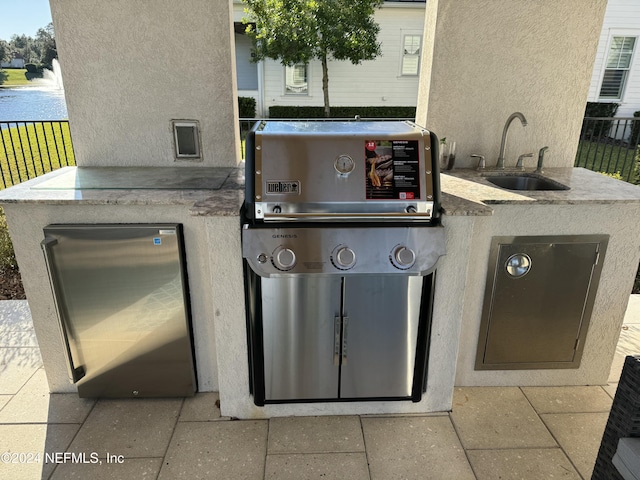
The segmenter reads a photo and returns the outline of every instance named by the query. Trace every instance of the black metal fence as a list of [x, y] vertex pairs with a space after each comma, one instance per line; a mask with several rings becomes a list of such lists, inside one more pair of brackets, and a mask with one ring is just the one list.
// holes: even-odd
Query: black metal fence
[[75, 165], [75, 159], [67, 120], [57, 120], [53, 121], [0, 121], [0, 187], [5, 188], [38, 176], [61, 167]]
[[[76, 165], [67, 119], [55, 121], [0, 121], [0, 188], [5, 188], [64, 166]], [[636, 183], [640, 182], [640, 117], [631, 118], [587, 117], [583, 121], [575, 165], [596, 171], [618, 174], [624, 180]], [[242, 158], [245, 158], [245, 141], [247, 134], [255, 123], [264, 119], [241, 118], [240, 123]], [[295, 119], [299, 121], [354, 121], [353, 118], [340, 118], [319, 119]], [[386, 121], [399, 120], [387, 118], [370, 120]]]
[[640, 180], [639, 172], [640, 152], [640, 118], [636, 117], [617, 118], [603, 117], [586, 117], [583, 122], [576, 159], [575, 166], [584, 167], [595, 171], [613, 174], [619, 174], [623, 180], [636, 183]]

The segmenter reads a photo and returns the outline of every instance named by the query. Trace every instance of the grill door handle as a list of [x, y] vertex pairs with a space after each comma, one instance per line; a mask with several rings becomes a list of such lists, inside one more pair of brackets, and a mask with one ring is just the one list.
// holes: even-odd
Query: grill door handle
[[342, 360], [341, 364], [346, 366], [347, 362], [347, 343], [348, 333], [349, 317], [345, 316], [343, 317], [342, 338]]
[[334, 319], [334, 366], [340, 366], [341, 344], [341, 320], [340, 316], [335, 316]]

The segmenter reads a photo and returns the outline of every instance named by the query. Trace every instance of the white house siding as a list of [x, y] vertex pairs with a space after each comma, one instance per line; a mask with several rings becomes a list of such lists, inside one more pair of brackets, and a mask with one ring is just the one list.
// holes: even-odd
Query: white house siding
[[589, 91], [588, 102], [604, 102], [608, 100], [599, 100], [599, 94], [605, 67], [606, 58], [608, 53], [611, 36], [637, 36], [634, 55], [623, 96], [621, 101], [612, 101], [620, 104], [616, 116], [625, 117], [633, 116], [634, 111], [640, 111], [640, 2], [636, 0], [609, 0], [606, 11], [594, 65], [594, 69]]
[[[329, 93], [331, 106], [416, 106], [419, 80], [419, 75], [401, 76], [402, 40], [405, 34], [423, 35], [425, 4], [413, 4], [385, 5], [377, 11], [375, 17], [380, 26], [378, 38], [382, 45], [382, 55], [371, 61], [366, 61], [354, 66], [348, 61], [330, 61], [328, 66], [329, 72]], [[322, 77], [322, 68], [319, 61], [310, 62], [308, 69], [309, 95], [284, 95], [285, 68], [277, 61], [267, 60], [263, 62], [264, 88], [264, 108], [263, 115], [267, 115], [269, 106], [278, 105], [305, 106], [323, 106]], [[234, 2], [234, 21], [241, 21], [243, 5]]]

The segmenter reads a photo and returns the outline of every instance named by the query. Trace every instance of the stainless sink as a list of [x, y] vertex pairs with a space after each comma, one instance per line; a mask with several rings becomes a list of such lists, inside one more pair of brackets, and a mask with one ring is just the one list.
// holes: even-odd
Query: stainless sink
[[487, 180], [496, 186], [510, 190], [527, 191], [540, 191], [563, 190], [569, 190], [569, 187], [548, 178], [532, 174], [508, 174], [504, 175], [484, 176]]

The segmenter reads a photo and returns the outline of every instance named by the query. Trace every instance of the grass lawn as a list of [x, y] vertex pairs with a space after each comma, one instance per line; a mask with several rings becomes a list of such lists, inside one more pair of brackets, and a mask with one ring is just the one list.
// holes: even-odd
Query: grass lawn
[[64, 166], [75, 165], [75, 162], [68, 123], [47, 123], [15, 127], [0, 130], [0, 168], [2, 172], [0, 184], [0, 189], [5, 188]]
[[635, 150], [616, 145], [606, 144], [581, 140], [579, 144], [575, 165], [596, 171], [614, 174], [619, 173], [622, 179], [626, 181], [634, 182], [636, 165], [640, 159], [635, 157]]
[[27, 86], [32, 83], [25, 77], [26, 69], [0, 69], [0, 86]]

